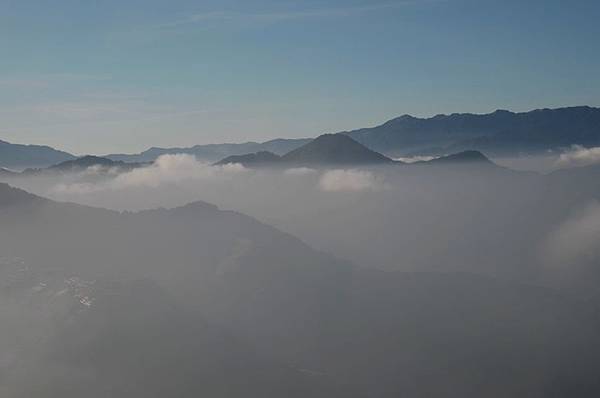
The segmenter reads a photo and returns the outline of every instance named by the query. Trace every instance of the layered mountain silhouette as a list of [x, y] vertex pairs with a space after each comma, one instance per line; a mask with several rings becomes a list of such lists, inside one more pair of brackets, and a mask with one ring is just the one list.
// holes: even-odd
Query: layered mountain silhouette
[[259, 151], [261, 152], [252, 153], [241, 155], [235, 155], [229, 156], [215, 163], [215, 165], [240, 164], [246, 167], [271, 167], [282, 163], [282, 158], [274, 153], [266, 151]]
[[445, 165], [481, 165], [496, 166], [492, 161], [479, 151], [472, 150], [468, 150], [457, 153], [436, 158], [426, 161], [421, 161], [413, 163], [414, 164]]
[[373, 151], [362, 145], [346, 135], [340, 134], [325, 134], [318, 137], [305, 145], [290, 152], [282, 156], [282, 161], [288, 164], [296, 166], [333, 165], [368, 165], [390, 163], [393, 161], [382, 154]]
[[[536, 153], [578, 145], [589, 147], [600, 146], [600, 108], [581, 106], [553, 109], [542, 109], [518, 113], [502, 110], [487, 114], [463, 114], [439, 115], [429, 118], [417, 118], [406, 114], [375, 127], [342, 132], [372, 150], [390, 157], [402, 157], [418, 155], [441, 155], [469, 150], [478, 150], [491, 155], [517, 155], [525, 153]], [[137, 154], [111, 154], [103, 157], [113, 160], [134, 163], [151, 162], [163, 154], [190, 154], [203, 161], [214, 162], [230, 157], [262, 152], [270, 152], [282, 156], [314, 140], [307, 138], [297, 139], [277, 139], [261, 143], [251, 142], [236, 144], [220, 144], [198, 145], [191, 147], [160, 148], [154, 147]], [[45, 146], [11, 144], [0, 140], [0, 167], [20, 169], [28, 167], [45, 167], [76, 158], [74, 155]]]
[[490, 154], [513, 154], [537, 152], [567, 147], [576, 144], [586, 146], [600, 146], [600, 109], [583, 106], [554, 109], [542, 109], [520, 113], [501, 110], [488, 114], [461, 114], [441, 115], [424, 119], [405, 115], [387, 122], [379, 126], [346, 132], [351, 137], [372, 149], [393, 156], [407, 156], [419, 154], [441, 154], [473, 149], [483, 151]]
[[[84, 156], [53, 165], [46, 168], [28, 168], [20, 172], [10, 172], [5, 174], [4, 177], [13, 178], [49, 175], [58, 174], [77, 173], [85, 171], [94, 167], [96, 174], [112, 174], [130, 171], [136, 168], [147, 166], [149, 164], [141, 163], [128, 163], [121, 161], [114, 161], [106, 158], [89, 155]], [[0, 170], [0, 177], [4, 176]]]
[[0, 208], [5, 209], [11, 206], [26, 206], [32, 204], [32, 203], [39, 204], [47, 202], [47, 200], [17, 188], [14, 188], [5, 183], [0, 183]]
[[0, 168], [0, 177], [9, 177], [17, 175], [18, 173], [12, 171], [4, 168]]
[[13, 144], [0, 140], [0, 167], [19, 169], [23, 169], [29, 167], [47, 167], [57, 163], [75, 159], [75, 156], [66, 152], [57, 150], [47, 146], [31, 145]]
[[161, 155], [170, 154], [188, 154], [193, 155], [200, 160], [210, 162], [214, 162], [229, 156], [242, 155], [250, 153], [263, 152], [271, 152], [278, 155], [282, 155], [312, 140], [310, 139], [274, 139], [263, 143], [251, 142], [236, 144], [231, 143], [223, 144], [219, 144], [197, 145], [192, 147], [182, 148], [151, 148], [138, 154], [114, 154], [106, 155], [105, 157], [115, 161], [136, 162], [152, 162]]
[[[265, 167], [346, 167], [382, 165], [406, 165], [400, 161], [395, 161], [377, 152], [371, 150], [344, 134], [325, 134], [302, 146], [282, 156], [279, 156], [269, 152], [261, 152], [250, 154], [231, 156], [215, 163], [219, 165], [238, 163], [250, 168]], [[410, 165], [470, 165], [497, 166], [488, 159], [484, 154], [478, 151], [471, 150], [444, 156], [427, 161], [414, 162]]]
[[[474, 396], [548, 397], [548, 390], [559, 396], [597, 397], [600, 387], [595, 370], [600, 364], [600, 325], [594, 305], [568, 299], [550, 289], [467, 274], [393, 273], [359, 268], [312, 249], [299, 240], [244, 215], [199, 202], [178, 208], [126, 213], [50, 201], [0, 183], [0, 294], [10, 306], [0, 312], [1, 325], [28, 324], [14, 337], [12, 328], [3, 328], [0, 345], [11, 349], [2, 351], [2, 396], [70, 395], [147, 397], [193, 393], [221, 398], [283, 396], [391, 398], [401, 396], [455, 397]], [[18, 363], [9, 359], [13, 349], [20, 353]]]
[[[429, 118], [419, 118], [408, 115], [404, 115], [372, 128], [365, 128], [343, 132], [372, 150], [393, 157], [424, 155], [441, 155], [469, 150], [478, 150], [491, 155], [517, 155], [525, 153], [536, 153], [552, 150], [557, 150], [574, 145], [591, 146], [600, 146], [600, 108], [585, 106], [551, 109], [541, 109], [520, 113], [500, 110], [487, 114], [458, 113], [447, 115], [439, 115]], [[138, 155], [110, 155], [111, 159], [129, 161], [151, 161], [161, 154], [168, 153], [192, 153], [200, 159], [212, 162], [229, 156], [268, 151], [281, 156], [308, 143], [311, 139], [291, 139], [289, 140], [274, 140], [261, 144], [251, 143], [243, 144], [203, 145], [187, 148], [151, 149]]]
[[76, 159], [63, 162], [52, 166], [47, 169], [49, 171], [57, 171], [66, 172], [81, 171], [92, 167], [107, 168], [114, 168], [126, 171], [141, 166], [141, 164], [135, 163], [128, 163], [121, 161], [114, 161], [110, 159], [102, 157], [88, 155]]
[[324, 134], [302, 146], [289, 152], [281, 157], [269, 152], [262, 152], [237, 156], [229, 156], [216, 164], [240, 163], [247, 167], [271, 166], [302, 167], [343, 166], [375, 165], [380, 164], [392, 164], [392, 160], [379, 153], [373, 151], [344, 134]]

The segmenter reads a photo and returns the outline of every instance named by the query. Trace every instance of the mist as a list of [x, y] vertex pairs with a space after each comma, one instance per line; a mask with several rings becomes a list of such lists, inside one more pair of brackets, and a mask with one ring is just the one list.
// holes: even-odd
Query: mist
[[0, 398], [600, 398], [600, 101], [599, 2], [533, 1], [351, 0], [269, 1], [73, 1], [37, 2], [0, 0], [1, 57], [0, 68]]
[[[554, 174], [539, 174], [481, 165], [426, 166], [422, 165], [332, 168], [251, 169], [238, 164], [215, 166], [197, 160], [191, 155], [164, 155], [151, 165], [125, 172], [89, 168], [82, 172], [50, 177], [15, 180], [15, 184], [29, 191], [55, 200], [124, 211], [177, 207], [199, 200], [214, 204], [223, 209], [241, 212], [298, 237], [313, 247], [364, 267], [408, 271], [465, 271], [504, 276], [523, 281], [537, 282], [534, 275], [523, 276], [525, 268], [543, 279], [545, 261], [539, 252], [573, 214], [587, 208], [595, 193], [584, 178], [564, 178]], [[593, 245], [598, 237], [586, 238], [587, 245]], [[588, 212], [581, 216], [586, 220], [594, 216]], [[555, 262], [560, 257], [550, 254]], [[552, 193], [565, 192], [559, 197]]]
[[160, 396], [193, 392], [219, 397], [254, 396], [356, 396], [391, 397], [400, 394], [438, 396], [510, 395], [546, 397], [549, 391], [582, 391], [589, 397], [599, 390], [591, 370], [600, 363], [597, 308], [598, 211], [595, 169], [578, 168], [547, 174], [517, 171], [487, 163], [424, 163], [329, 167], [253, 168], [235, 164], [213, 166], [186, 154], [162, 155], [154, 163], [127, 170], [94, 166], [79, 171], [9, 176], [7, 182], [23, 191], [3, 185], [0, 235], [2, 286], [0, 316], [9, 327], [0, 339], [0, 390], [3, 396], [66, 396], [92, 391], [91, 396]]

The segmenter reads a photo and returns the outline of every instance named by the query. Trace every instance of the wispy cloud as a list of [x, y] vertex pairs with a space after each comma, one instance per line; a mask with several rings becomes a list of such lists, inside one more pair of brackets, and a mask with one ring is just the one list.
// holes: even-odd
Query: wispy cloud
[[386, 185], [382, 178], [368, 171], [348, 169], [350, 170], [340, 169], [326, 171], [321, 177], [319, 181], [319, 186], [321, 190], [328, 192], [343, 192], [378, 191], [386, 188]]
[[600, 163], [600, 147], [585, 148], [584, 146], [575, 145], [567, 151], [561, 154], [557, 162], [557, 166], [562, 167], [585, 166]]
[[600, 241], [600, 204], [594, 201], [580, 209], [572, 216], [550, 233], [546, 241], [542, 247], [542, 258], [547, 265], [557, 267], [566, 267], [575, 265], [586, 259], [592, 259], [597, 258]]
[[76, 74], [74, 73], [56, 73], [54, 74], [43, 74], [31, 76], [17, 76], [7, 77], [0, 79], [0, 88], [25, 89], [35, 89], [46, 88], [53, 85], [75, 83], [87, 81], [103, 81], [110, 80], [112, 76], [106, 75]]
[[207, 23], [214, 22], [233, 22], [270, 23], [291, 20], [322, 18], [335, 18], [350, 17], [360, 15], [371, 12], [394, 9], [404, 7], [409, 5], [442, 1], [443, 0], [406, 0], [401, 1], [382, 3], [378, 3], [366, 5], [346, 6], [330, 8], [310, 9], [300, 9], [272, 12], [243, 12], [221, 11], [210, 11], [192, 14], [178, 20], [161, 24], [159, 28], [173, 28], [186, 25]]
[[[138, 188], [160, 188], [166, 186], [185, 186], [192, 183], [198, 185], [219, 182], [227, 182], [238, 176], [247, 174], [252, 172], [239, 164], [216, 166], [198, 161], [193, 155], [183, 154], [169, 154], [161, 156], [151, 165], [129, 171], [121, 174], [112, 173], [112, 179], [93, 182], [62, 182], [51, 188], [48, 194], [53, 197], [64, 197], [64, 195], [85, 195], [105, 191], [119, 191]], [[106, 172], [95, 168], [89, 168], [75, 178], [93, 175], [99, 171]]]

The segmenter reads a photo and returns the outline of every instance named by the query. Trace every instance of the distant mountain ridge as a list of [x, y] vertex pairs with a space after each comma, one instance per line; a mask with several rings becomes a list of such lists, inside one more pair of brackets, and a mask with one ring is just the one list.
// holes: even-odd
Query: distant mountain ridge
[[[585, 106], [576, 106], [551, 109], [538, 109], [526, 112], [513, 112], [506, 110], [499, 110], [486, 114], [458, 113], [446, 115], [442, 114], [427, 118], [421, 118], [405, 115], [390, 120], [378, 126], [342, 132], [372, 150], [393, 157], [421, 155], [441, 155], [469, 150], [477, 150], [492, 155], [513, 155], [541, 152], [569, 147], [576, 144], [588, 147], [593, 146], [600, 146], [600, 108]], [[241, 155], [266, 151], [281, 156], [308, 143], [311, 139], [284, 139], [274, 140], [263, 143], [200, 145], [189, 148], [153, 148], [136, 155], [107, 155], [110, 159], [128, 161], [151, 161], [162, 154], [171, 153], [186, 153], [193, 154], [200, 159], [212, 162], [234, 155]]]
[[[408, 165], [403, 162], [393, 160], [380, 153], [371, 150], [344, 134], [327, 134], [320, 136], [303, 146], [281, 156], [268, 152], [262, 152], [230, 156], [214, 164], [221, 165], [237, 163], [249, 168], [266, 167], [348, 167], [382, 165]], [[470, 150], [439, 157], [428, 161], [420, 161], [412, 164], [417, 165], [427, 164], [436, 165], [454, 165], [477, 164], [489, 166], [497, 166], [483, 154], [478, 151]]]
[[462, 114], [440, 115], [429, 118], [418, 118], [406, 115], [391, 120], [379, 126], [344, 132], [359, 142], [374, 150], [384, 153], [389, 156], [437, 155], [468, 150], [477, 150], [496, 155], [513, 155], [521, 153], [533, 153], [563, 148], [576, 144], [588, 147], [600, 145], [600, 109], [586, 106], [552, 109], [541, 109], [519, 113], [502, 110], [487, 114]]
[[110, 154], [103, 157], [116, 161], [133, 162], [150, 162], [155, 160], [160, 156], [167, 154], [185, 154], [194, 155], [197, 159], [209, 162], [214, 162], [229, 156], [242, 155], [250, 153], [264, 152], [270, 152], [278, 155], [282, 155], [290, 151], [311, 141], [311, 138], [301, 139], [276, 139], [260, 143], [256, 142], [216, 144], [196, 145], [192, 147], [168, 148], [160, 148], [154, 147], [138, 154]]
[[265, 151], [260, 151], [255, 153], [250, 153], [242, 155], [235, 155], [229, 156], [215, 163], [215, 165], [240, 164], [246, 167], [259, 167], [263, 166], [268, 167], [280, 164], [282, 157], [271, 152]]
[[[577, 106], [552, 109], [539, 109], [527, 112], [515, 112], [500, 110], [486, 114], [456, 113], [448, 115], [439, 115], [429, 118], [420, 118], [404, 115], [377, 126], [342, 132], [372, 150], [393, 158], [420, 155], [441, 155], [469, 150], [477, 150], [493, 156], [511, 156], [560, 150], [573, 145], [589, 147], [600, 146], [600, 108], [585, 106]], [[113, 154], [102, 156], [110, 160], [130, 163], [151, 162], [166, 154], [190, 154], [202, 161], [213, 163], [230, 156], [239, 156], [252, 153], [267, 152], [282, 156], [312, 141], [311, 137], [295, 139], [276, 139], [260, 143], [253, 142], [199, 145], [188, 147], [158, 148], [154, 147], [137, 154]], [[13, 144], [0, 140], [0, 167], [19, 169], [30, 167], [46, 167], [63, 162], [76, 159], [75, 155], [46, 146]]]
[[494, 164], [482, 153], [478, 151], [474, 150], [468, 150], [436, 158], [426, 161], [415, 162], [417, 163], [438, 164], [466, 164], [481, 163]]
[[344, 166], [368, 165], [393, 163], [394, 161], [379, 153], [373, 151], [344, 134], [324, 134], [302, 146], [291, 151], [281, 156], [265, 151], [237, 156], [230, 156], [216, 163], [218, 165], [234, 163], [239, 163], [247, 167], [273, 166], [300, 167]]
[[75, 156], [69, 153], [52, 148], [47, 146], [15, 144], [0, 140], [0, 167], [19, 169], [30, 167], [47, 167], [54, 164], [75, 159]]
[[305, 145], [290, 152], [281, 157], [285, 163], [297, 166], [333, 165], [361, 165], [391, 163], [393, 161], [380, 153], [374, 151], [359, 143], [353, 139], [343, 134], [325, 134], [318, 137]]
[[107, 158], [90, 155], [87, 155], [79, 158], [59, 163], [48, 168], [48, 170], [55, 171], [75, 171], [87, 169], [87, 168], [97, 166], [105, 168], [118, 168], [128, 170], [140, 166], [138, 163], [128, 163], [121, 161], [115, 161]]

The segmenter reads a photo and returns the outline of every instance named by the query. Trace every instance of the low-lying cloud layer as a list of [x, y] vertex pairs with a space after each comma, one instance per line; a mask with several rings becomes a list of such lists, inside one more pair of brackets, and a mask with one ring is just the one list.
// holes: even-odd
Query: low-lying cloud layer
[[84, 171], [80, 176], [87, 176], [95, 174], [106, 173], [115, 177], [111, 180], [99, 182], [81, 182], [59, 183], [51, 190], [51, 194], [81, 194], [109, 190], [119, 190], [137, 187], [145, 187], [156, 188], [166, 184], [176, 184], [196, 181], [227, 180], [235, 176], [250, 171], [239, 164], [231, 164], [220, 166], [215, 166], [197, 161], [194, 156], [185, 154], [168, 154], [160, 157], [151, 165], [119, 174], [112, 169], [107, 171], [100, 169], [96, 166], [92, 166]]
[[233, 175], [247, 171], [241, 164], [231, 164], [220, 166], [210, 166], [209, 164], [198, 162], [193, 156], [184, 154], [176, 154], [174, 155], [164, 155], [158, 158], [152, 166], [136, 169], [120, 175], [114, 180], [115, 187], [145, 186], [156, 187], [164, 183], [181, 182], [188, 180], [206, 180], [222, 178], [227, 178]]
[[600, 163], [600, 147], [586, 148], [582, 146], [576, 145], [569, 150], [561, 155], [557, 161], [557, 166], [564, 167], [585, 166]]
[[403, 157], [395, 158], [394, 160], [406, 163], [413, 163], [423, 161], [429, 161], [437, 158], [437, 156], [428, 156], [422, 155], [424, 156], [419, 156]]
[[351, 169], [347, 170], [342, 169], [326, 171], [319, 180], [319, 187], [324, 191], [329, 192], [352, 191], [356, 192], [360, 191], [375, 190], [380, 190], [385, 187], [383, 179], [376, 176], [371, 172]]
[[[252, 178], [265, 184], [275, 183], [272, 178], [297, 182], [302, 179], [312, 182], [318, 176], [318, 180], [313, 185], [313, 189], [329, 192], [336, 192], [347, 191], [351, 192], [370, 191], [377, 191], [385, 188], [383, 177], [375, 175], [373, 172], [355, 169], [340, 169], [320, 172], [314, 169], [304, 167], [287, 169], [282, 172], [274, 171], [259, 171], [246, 168], [240, 164], [231, 164], [216, 166], [198, 161], [194, 156], [185, 154], [162, 155], [151, 165], [120, 173], [113, 169], [108, 170], [97, 167], [91, 167], [80, 173], [77, 178], [59, 182], [49, 190], [49, 194], [58, 199], [73, 199], [67, 195], [83, 195], [106, 191], [119, 191], [140, 188], [160, 189], [165, 186], [192, 187], [202, 185], [206, 187], [216, 184], [222, 186], [225, 182], [231, 187], [245, 183]], [[108, 178], [103, 179], [88, 181], [89, 177], [102, 175]]]
[[545, 259], [546, 263], [553, 266], [568, 267], [580, 262], [595, 258], [599, 254], [600, 240], [600, 203], [594, 201], [586, 206], [568, 219], [551, 233], [549, 238], [545, 247]]
[[[300, 238], [311, 246], [364, 266], [403, 271], [425, 271], [430, 270], [486, 272], [505, 276], [544, 269], [548, 272], [561, 272], [543, 264], [588, 264], [598, 253], [592, 249], [600, 243], [597, 231], [600, 227], [600, 205], [591, 205], [590, 210], [578, 211], [598, 195], [596, 185], [590, 183], [588, 177], [534, 175], [529, 173], [520, 174], [501, 170], [406, 166], [346, 168], [326, 170], [309, 168], [281, 169], [251, 169], [238, 165], [216, 166], [200, 162], [190, 155], [165, 155], [152, 165], [120, 173], [93, 168], [77, 174], [47, 174], [20, 180], [22, 189], [57, 200], [120, 210], [137, 210], [162, 207], [176, 207], [200, 200], [249, 215]], [[544, 255], [539, 254], [543, 245]]]

